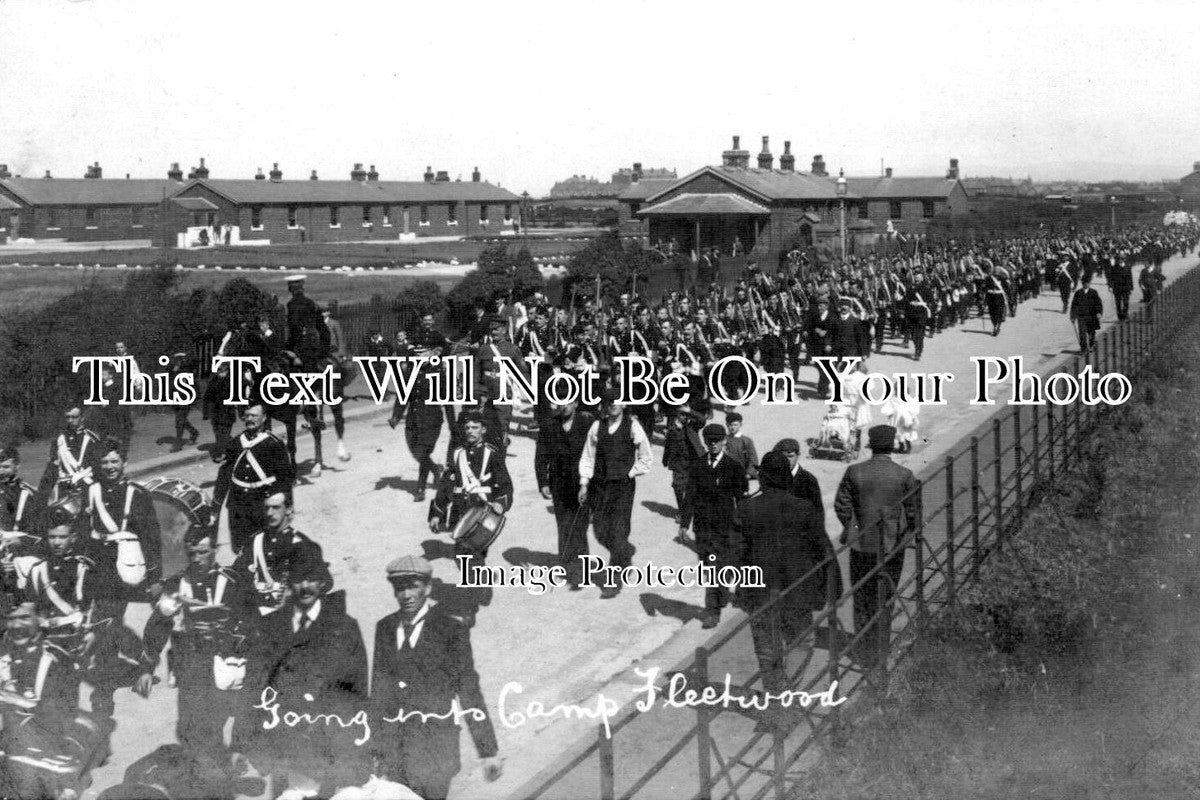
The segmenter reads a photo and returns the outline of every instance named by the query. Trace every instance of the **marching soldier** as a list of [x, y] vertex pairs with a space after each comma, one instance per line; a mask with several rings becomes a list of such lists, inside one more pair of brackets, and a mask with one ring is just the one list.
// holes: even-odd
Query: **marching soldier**
[[292, 527], [294, 511], [291, 494], [283, 491], [275, 491], [266, 497], [263, 503], [264, 526], [250, 540], [248, 545], [238, 555], [231, 568], [232, 574], [237, 581], [252, 589], [252, 602], [264, 616], [282, 606], [285, 600], [285, 580], [289, 564], [302, 548], [315, 548], [320, 554], [320, 547], [307, 536]]
[[93, 615], [97, 586], [96, 562], [81, 551], [75, 518], [67, 510], [59, 508], [49, 512], [43, 557], [28, 557], [28, 567], [17, 570], [16, 578], [24, 600], [34, 603], [40, 617], [49, 621], [48, 628], [80, 623]]
[[14, 447], [0, 448], [0, 531], [18, 531], [29, 533], [37, 527], [36, 513], [35, 489], [19, 478], [20, 460], [19, 451]]
[[112, 604], [113, 615], [118, 621], [123, 618], [125, 602], [147, 601], [158, 594], [161, 589], [161, 535], [157, 517], [148, 492], [144, 488], [125, 477], [125, 458], [119, 442], [112, 438], [102, 441], [96, 451], [100, 456], [98, 481], [89, 488], [86, 510], [90, 524], [92, 551], [95, 557], [102, 596]]
[[[440, 481], [436, 496], [430, 505], [428, 520], [431, 531], [453, 530], [465, 513], [472, 507], [483, 504], [489, 506], [494, 513], [503, 514], [511, 507], [513, 486], [502, 457], [494, 446], [487, 443], [487, 419], [479, 411], [467, 411], [462, 420], [465, 443], [454, 450]], [[455, 555], [477, 556], [480, 564], [487, 559], [487, 547], [480, 549], [465, 541], [455, 541]]]
[[99, 457], [96, 452], [98, 441], [96, 434], [84, 427], [83, 405], [75, 404], [65, 410], [65, 428], [55, 439], [50, 449], [50, 459], [39, 485], [39, 495], [47, 501], [62, 499], [68, 495], [83, 493], [94, 480]]
[[924, 283], [924, 277], [920, 272], [913, 274], [911, 284], [907, 291], [905, 298], [907, 328], [906, 333], [906, 338], [911, 338], [914, 346], [915, 359], [919, 361], [923, 353], [927, 327], [931, 316], [930, 299], [930, 294]]
[[287, 326], [288, 330], [287, 349], [293, 352], [299, 352], [306, 349], [304, 343], [306, 332], [316, 334], [318, 341], [309, 347], [317, 357], [324, 357], [329, 353], [331, 342], [331, 333], [317, 304], [304, 294], [305, 284], [305, 275], [291, 275], [285, 281], [292, 296], [287, 305]]
[[223, 751], [223, 730], [226, 722], [235, 712], [232, 685], [225, 685], [224, 666], [220, 675], [216, 671], [218, 665], [229, 665], [227, 660], [244, 652], [249, 618], [247, 585], [232, 571], [216, 564], [216, 532], [208, 527], [192, 526], [185, 536], [189, 565], [186, 570], [167, 579], [143, 634], [147, 658], [146, 666], [137, 680], [135, 690], [145, 698], [150, 694], [155, 666], [166, 643], [171, 642], [171, 663], [178, 687], [177, 740], [186, 747], [217, 755]]
[[224, 505], [228, 512], [231, 545], [234, 552], [240, 552], [263, 523], [261, 517], [264, 498], [281, 490], [290, 496], [295, 478], [295, 467], [284, 443], [272, 434], [264, 430], [265, 412], [262, 403], [252, 403], [243, 410], [244, 432], [229, 443], [224, 460], [218, 473], [213, 493], [214, 507], [219, 509]]

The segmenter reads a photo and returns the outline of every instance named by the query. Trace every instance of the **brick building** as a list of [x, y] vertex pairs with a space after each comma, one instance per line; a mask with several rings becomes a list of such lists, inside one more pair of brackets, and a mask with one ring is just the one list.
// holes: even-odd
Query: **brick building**
[[815, 156], [809, 172], [797, 172], [789, 141], [776, 169], [766, 136], [754, 167], [750, 166], [751, 153], [740, 148], [740, 140], [735, 135], [732, 148], [722, 154], [722, 165], [704, 167], [675, 181], [633, 181], [621, 195], [621, 233], [643, 238], [653, 245], [674, 240], [683, 250], [716, 246], [728, 253], [736, 239], [747, 252], [764, 258], [792, 247], [831, 243], [840, 236], [841, 210], [844, 202], [848, 240], [852, 248], [855, 242], [869, 242], [890, 228], [899, 231], [920, 231], [929, 219], [940, 214], [967, 213], [968, 199], [958, 178], [958, 160], [953, 160], [944, 178], [900, 178], [888, 173], [876, 178], [847, 178], [845, 195], [838, 195], [838, 178], [829, 175], [822, 155]]
[[1200, 211], [1200, 160], [1193, 164], [1193, 172], [1181, 178], [1179, 186], [1179, 197], [1185, 210], [1192, 211]]

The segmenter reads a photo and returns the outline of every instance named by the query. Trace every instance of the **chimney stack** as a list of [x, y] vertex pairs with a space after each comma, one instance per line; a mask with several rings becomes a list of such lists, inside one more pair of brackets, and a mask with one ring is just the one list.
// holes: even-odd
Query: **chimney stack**
[[957, 180], [959, 177], [959, 160], [956, 158], [950, 158], [950, 166], [946, 174], [946, 179], [951, 180]]
[[358, 182], [364, 182], [366, 179], [366, 173], [362, 168], [362, 163], [355, 163], [350, 174], [350, 180]]
[[436, 175], [435, 182], [449, 182], [450, 180], [447, 170], [439, 170]]
[[183, 173], [178, 162], [173, 162], [168, 172], [168, 179], [174, 181], [183, 181]]
[[8, 168], [8, 164], [0, 164], [0, 180], [5, 179], [11, 178], [11, 174]]
[[818, 154], [813, 157], [811, 168], [811, 174], [820, 177], [827, 177], [826, 165], [822, 154]]
[[273, 169], [269, 172], [269, 177], [272, 182], [280, 182], [284, 176], [278, 166], [278, 162], [274, 162]]
[[472, 182], [481, 182], [481, 173], [477, 165], [473, 170], [472, 175]]
[[774, 158], [769, 149], [769, 136], [762, 136], [763, 150], [758, 154], [757, 163], [759, 169], [769, 170], [773, 169]]
[[[1200, 161], [1195, 161], [1193, 167], [1193, 172], [1200, 172]], [[4, 177], [3, 173], [7, 171], [6, 169], [7, 165], [0, 165], [0, 177]]]
[[893, 178], [893, 167], [886, 167], [885, 172], [885, 178]]
[[315, 169], [311, 171], [310, 180], [314, 181], [318, 180], [318, 174], [316, 170]]
[[748, 151], [740, 149], [740, 136], [732, 136], [732, 148], [722, 153], [722, 160], [723, 166], [728, 167], [745, 169], [749, 167], [750, 160], [750, 155]]
[[87, 167], [85, 174], [85, 179], [102, 179], [102, 170], [98, 161], [91, 166]]
[[254, 180], [260, 181], [265, 180], [265, 176], [260, 166], [254, 176]]
[[52, 177], [50, 170], [45, 171], [44, 179], [48, 180], [53, 178]]
[[209, 170], [205, 164], [205, 158], [201, 157], [199, 167], [195, 168], [194, 172], [194, 176], [199, 179], [208, 179], [210, 174]]
[[370, 165], [369, 171], [367, 173], [366, 177], [368, 181], [373, 182], [378, 182], [380, 177], [379, 172], [376, 170], [375, 165]]
[[795, 168], [795, 158], [791, 151], [791, 141], [784, 141], [784, 151], [780, 158], [780, 170], [787, 172], [794, 172]]
[[434, 182], [435, 176], [434, 172], [432, 170], [431, 166], [427, 166], [426, 170], [424, 174], [424, 180], [426, 183], [430, 183]]

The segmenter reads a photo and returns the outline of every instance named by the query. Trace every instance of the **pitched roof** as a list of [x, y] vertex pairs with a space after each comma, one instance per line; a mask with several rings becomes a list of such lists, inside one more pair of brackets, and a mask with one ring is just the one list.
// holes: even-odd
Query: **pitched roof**
[[519, 197], [511, 192], [486, 182], [363, 181], [305, 180], [278, 181], [256, 180], [207, 179], [195, 181], [187, 186], [202, 185], [239, 204], [322, 203], [382, 203], [471, 201], [515, 203], [520, 201]]
[[0, 195], [0, 210], [15, 210], [21, 208], [21, 205], [3, 195]]
[[73, 179], [13, 178], [0, 181], [2, 185], [30, 205], [125, 205], [158, 203], [178, 192], [184, 185], [167, 179]]
[[[816, 176], [808, 173], [761, 169], [720, 166], [706, 166], [668, 185], [646, 198], [651, 202], [668, 188], [681, 187], [703, 175], [707, 174], [743, 189], [766, 202], [796, 200], [818, 200], [829, 201], [838, 200], [836, 178]], [[847, 196], [857, 200], [853, 194]]]
[[677, 183], [677, 179], [648, 179], [644, 178], [635, 183], [630, 183], [618, 196], [618, 200], [635, 201], [644, 200], [648, 197], [659, 193], [673, 184]]
[[684, 193], [642, 210], [638, 214], [650, 216], [702, 215], [706, 214], [721, 215], [743, 214], [766, 215], [770, 213], [768, 208], [753, 202], [740, 195], [732, 193], [710, 194], [698, 194]]
[[217, 206], [207, 199], [202, 197], [179, 197], [172, 199], [172, 202], [182, 208], [189, 211], [209, 211], [218, 210]]
[[851, 193], [870, 199], [911, 198], [945, 198], [952, 192], [958, 180], [935, 177], [870, 177], [868, 178], [847, 178], [848, 189]]

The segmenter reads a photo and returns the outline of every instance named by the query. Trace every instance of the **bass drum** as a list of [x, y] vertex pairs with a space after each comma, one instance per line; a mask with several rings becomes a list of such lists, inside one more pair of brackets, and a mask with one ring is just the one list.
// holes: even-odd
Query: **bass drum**
[[189, 528], [196, 524], [211, 525], [214, 521], [210, 500], [199, 487], [185, 480], [162, 477], [145, 482], [144, 487], [150, 494], [161, 532], [162, 575], [170, 575], [183, 571], [188, 564], [184, 538]]

